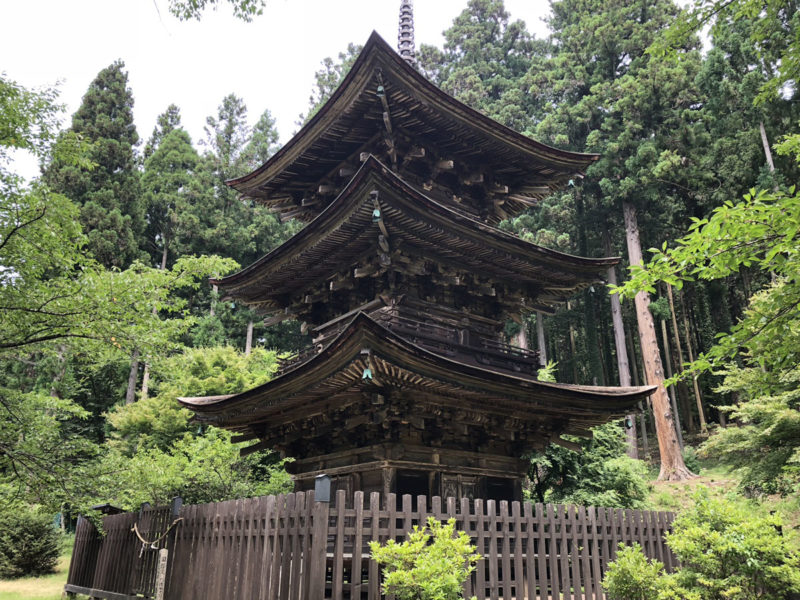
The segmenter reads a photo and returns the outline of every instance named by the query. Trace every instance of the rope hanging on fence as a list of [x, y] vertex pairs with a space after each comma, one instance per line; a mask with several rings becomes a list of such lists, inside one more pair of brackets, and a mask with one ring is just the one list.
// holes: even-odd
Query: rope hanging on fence
[[146, 546], [150, 546], [151, 548], [155, 548], [158, 543], [180, 522], [184, 520], [182, 516], [174, 520], [164, 533], [159, 536], [154, 540], [151, 543], [144, 539], [138, 529], [138, 523], [135, 523], [131, 531], [135, 533], [139, 540]]

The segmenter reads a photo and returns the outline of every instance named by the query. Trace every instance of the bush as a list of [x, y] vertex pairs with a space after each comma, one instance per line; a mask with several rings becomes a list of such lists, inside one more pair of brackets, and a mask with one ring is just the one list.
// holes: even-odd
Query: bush
[[694, 447], [689, 446], [685, 446], [682, 453], [685, 465], [690, 471], [696, 474], [700, 474], [701, 470], [701, 467], [698, 454]]
[[693, 507], [680, 514], [674, 523], [674, 532], [668, 535], [667, 542], [683, 566], [675, 575], [671, 587], [672, 593], [662, 592], [663, 598], [682, 598], [695, 594], [704, 599], [746, 600], [757, 598], [766, 600], [787, 598], [791, 592], [800, 592], [800, 556], [790, 548], [787, 540], [779, 533], [780, 519], [774, 515], [760, 515], [752, 504], [746, 505], [712, 497], [702, 488], [695, 494]]
[[659, 561], [650, 561], [643, 553], [638, 543], [633, 546], [626, 546], [621, 543], [615, 561], [610, 563], [602, 584], [608, 595], [609, 600], [653, 600], [657, 598], [663, 566]]
[[531, 493], [536, 501], [616, 508], [644, 509], [649, 489], [647, 469], [643, 462], [632, 459], [625, 455], [626, 449], [625, 433], [618, 422], [593, 428], [592, 440], [580, 440], [576, 438], [569, 438], [580, 443], [583, 451], [575, 452], [553, 444], [531, 458], [531, 467], [529, 474], [533, 486]]
[[455, 533], [455, 519], [451, 519], [444, 525], [433, 517], [429, 517], [426, 528], [421, 529], [417, 526], [409, 533], [405, 542], [399, 544], [390, 539], [383, 547], [377, 541], [370, 542], [372, 558], [385, 567], [383, 588], [385, 594], [394, 594], [397, 600], [461, 600], [464, 582], [474, 569], [474, 565], [480, 558], [468, 535], [463, 532]]
[[667, 542], [682, 565], [674, 574], [661, 574], [661, 563], [649, 562], [638, 547], [621, 550], [615, 562], [611, 564], [603, 583], [611, 598], [619, 600], [780, 600], [792, 597], [792, 593], [800, 592], [800, 556], [779, 533], [780, 521], [776, 516], [759, 515], [754, 505], [741, 505], [728, 500], [710, 497], [707, 490], [700, 488], [694, 498], [694, 505], [680, 514], [673, 524], [673, 533], [667, 535]]
[[60, 540], [58, 531], [53, 527], [52, 519], [46, 515], [27, 508], [0, 513], [0, 578], [15, 578], [25, 576], [38, 576], [54, 572], [60, 552]]

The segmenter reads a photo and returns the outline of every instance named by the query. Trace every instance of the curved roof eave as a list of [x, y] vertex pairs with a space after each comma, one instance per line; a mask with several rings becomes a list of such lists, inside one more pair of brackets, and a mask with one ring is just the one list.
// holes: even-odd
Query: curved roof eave
[[[371, 350], [377, 353], [392, 351], [411, 358], [416, 357], [426, 369], [458, 376], [460, 380], [484, 382], [515, 390], [517, 397], [524, 391], [531, 393], [540, 392], [558, 396], [565, 401], [618, 401], [631, 406], [656, 391], [656, 386], [622, 387], [605, 387], [550, 383], [544, 382], [517, 374], [505, 373], [468, 364], [442, 356], [413, 344], [375, 321], [365, 313], [359, 312], [343, 330], [319, 353], [307, 361], [299, 363], [289, 371], [260, 386], [232, 396], [199, 398], [177, 398], [182, 405], [199, 413], [220, 413], [251, 401], [257, 402], [267, 396], [275, 398], [285, 394], [289, 395], [302, 390], [292, 389], [292, 384], [300, 380], [300, 385], [306, 388], [327, 377], [325, 368], [329, 363], [346, 364], [360, 354], [362, 343], [374, 344]], [[609, 407], [612, 413], [618, 411], [620, 407]], [[312, 373], [319, 373], [318, 378], [311, 377]], [[336, 370], [335, 365], [327, 370]]]
[[537, 160], [546, 162], [553, 166], [568, 167], [574, 172], [581, 172], [600, 157], [596, 154], [581, 153], [558, 149], [537, 141], [507, 127], [462, 103], [436, 87], [398, 55], [374, 30], [348, 73], [329, 99], [307, 123], [277, 152], [260, 167], [241, 177], [225, 181], [228, 185], [243, 193], [247, 193], [279, 174], [312, 146], [317, 139], [337, 117], [339, 111], [346, 109], [350, 99], [359, 93], [350, 89], [354, 81], [370, 81], [372, 77], [362, 71], [375, 62], [381, 60], [402, 75], [411, 79], [416, 94], [444, 108], [466, 127], [483, 131], [485, 135], [513, 147]]
[[532, 243], [487, 224], [460, 213], [428, 197], [408, 184], [374, 157], [370, 156], [335, 199], [305, 227], [284, 243], [237, 273], [218, 279], [211, 279], [212, 284], [228, 287], [244, 283], [251, 274], [256, 273], [270, 263], [289, 260], [303, 250], [303, 243], [310, 243], [316, 236], [345, 212], [348, 207], [348, 200], [354, 197], [361, 184], [370, 173], [375, 173], [381, 179], [424, 204], [423, 208], [436, 212], [439, 217], [458, 224], [464, 229], [472, 229], [475, 236], [487, 236], [496, 243], [500, 243], [507, 249], [529, 257], [535, 254], [544, 262], [551, 261], [564, 265], [570, 265], [579, 270], [599, 271], [620, 263], [620, 257], [592, 258], [580, 257], [543, 247]]

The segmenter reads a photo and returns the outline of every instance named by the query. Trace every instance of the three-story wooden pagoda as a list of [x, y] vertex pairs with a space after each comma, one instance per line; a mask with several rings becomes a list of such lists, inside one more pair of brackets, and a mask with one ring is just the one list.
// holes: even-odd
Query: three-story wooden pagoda
[[233, 396], [180, 399], [199, 420], [236, 431], [238, 441], [252, 441], [243, 453], [270, 448], [296, 459], [291, 465], [298, 491], [311, 488], [316, 474], [329, 474], [339, 489], [518, 500], [529, 463], [523, 457], [567, 434], [589, 436], [589, 428], [630, 412], [653, 388], [613, 388], [543, 383], [537, 380], [538, 353], [500, 342], [504, 322], [531, 311], [549, 312], [576, 292], [598, 281], [617, 258], [590, 259], [568, 255], [528, 243], [495, 227], [499, 222], [517, 214], [579, 175], [597, 156], [557, 150], [512, 131], [453, 99], [426, 80], [413, 68], [413, 44], [399, 56], [374, 32], [339, 88], [302, 130], [258, 170], [229, 183], [245, 196], [266, 204], [283, 218], [295, 217], [309, 223], [296, 236], [242, 271], [214, 282], [231, 296], [264, 312], [266, 324], [297, 318], [313, 336], [314, 345], [286, 362], [272, 382]]

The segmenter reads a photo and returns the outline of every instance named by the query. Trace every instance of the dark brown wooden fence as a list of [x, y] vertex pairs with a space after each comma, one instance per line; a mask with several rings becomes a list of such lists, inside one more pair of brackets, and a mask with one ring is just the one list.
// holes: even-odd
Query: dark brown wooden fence
[[[359, 491], [348, 498], [342, 489], [332, 505], [314, 501], [312, 492], [255, 498], [200, 505], [154, 509], [104, 517], [105, 536], [100, 536], [88, 520], [80, 520], [66, 591], [115, 600], [134, 598], [200, 599], [333, 600], [377, 600], [381, 598], [379, 566], [369, 558], [368, 541], [402, 540], [408, 530], [432, 516], [441, 520], [455, 517], [458, 529], [468, 532], [482, 557], [464, 592], [481, 600], [602, 599], [601, 577], [620, 543], [640, 543], [646, 554], [673, 568], [677, 562], [663, 540], [674, 516], [670, 513], [482, 500], [464, 500], [389, 495], [384, 503], [376, 492], [367, 498]], [[136, 523], [142, 539], [153, 541], [178, 519], [172, 530], [154, 546], [145, 545], [131, 529]]]

